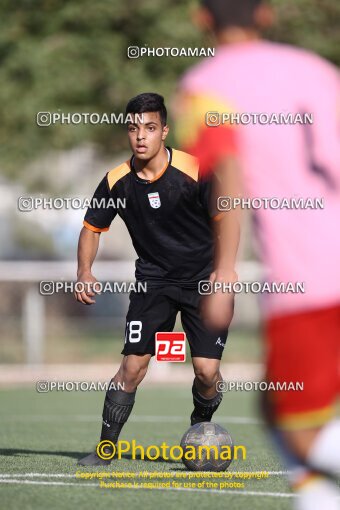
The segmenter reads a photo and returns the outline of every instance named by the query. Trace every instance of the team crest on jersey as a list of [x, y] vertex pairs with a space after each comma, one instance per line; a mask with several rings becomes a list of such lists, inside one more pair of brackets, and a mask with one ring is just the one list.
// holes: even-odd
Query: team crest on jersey
[[150, 204], [152, 208], [159, 208], [161, 205], [160, 197], [158, 192], [154, 192], [156, 193], [149, 193], [148, 196]]

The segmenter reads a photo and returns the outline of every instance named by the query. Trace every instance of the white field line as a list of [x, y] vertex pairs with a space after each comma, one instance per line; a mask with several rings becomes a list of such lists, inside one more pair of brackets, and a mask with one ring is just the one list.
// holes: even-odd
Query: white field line
[[[182, 488], [159, 488], [149, 489], [141, 487], [136, 487], [132, 488], [126, 488], [122, 490], [153, 490], [185, 492], [193, 492], [221, 494], [239, 495], [246, 496], [265, 497], [288, 498], [295, 497], [295, 494], [289, 493], [280, 493], [257, 491], [228, 490], [206, 489]], [[88, 487], [99, 488], [99, 484], [93, 483], [56, 482], [11, 479], [0, 479], [0, 483], [27, 485], [68, 486]]]
[[[48, 422], [53, 421], [70, 422], [96, 422], [101, 421], [101, 417], [98, 415], [69, 415], [65, 416], [61, 415], [5, 415], [1, 416], [1, 421], [4, 422], [18, 421], [31, 422]], [[140, 423], [181, 423], [188, 422], [188, 416], [166, 416], [138, 415], [129, 417], [129, 422]], [[264, 422], [255, 418], [241, 417], [237, 417], [233, 416], [229, 417], [225, 416], [216, 416], [216, 422], [244, 425], [262, 425]]]

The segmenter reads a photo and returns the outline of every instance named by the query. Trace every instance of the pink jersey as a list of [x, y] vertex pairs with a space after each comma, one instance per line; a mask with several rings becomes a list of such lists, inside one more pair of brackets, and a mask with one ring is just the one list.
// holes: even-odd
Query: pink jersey
[[[265, 281], [273, 282], [304, 282], [305, 292], [296, 294], [289, 293], [263, 294], [262, 303], [266, 317], [329, 306], [340, 302], [340, 193], [339, 112], [338, 75], [336, 68], [320, 57], [304, 50], [285, 45], [261, 41], [253, 41], [219, 47], [214, 58], [206, 59], [188, 71], [181, 82], [180, 93], [192, 102], [191, 114], [195, 117], [194, 111], [200, 103], [202, 111], [210, 111], [259, 114], [266, 113], [272, 119], [271, 114], [293, 114], [293, 118], [297, 123], [290, 125], [271, 123], [266, 124], [256, 123], [229, 126], [225, 131], [225, 144], [230, 147], [230, 131], [234, 132], [237, 143], [237, 153], [242, 167], [245, 196], [251, 198], [300, 198], [323, 199], [324, 208], [294, 210], [290, 209], [260, 209], [252, 210], [259, 255], [266, 271]], [[193, 142], [197, 128], [187, 125], [180, 135], [184, 141], [186, 136]], [[304, 125], [300, 123], [298, 113], [312, 115], [313, 122]], [[223, 141], [220, 135], [219, 142], [222, 148]], [[216, 149], [212, 143], [212, 152]]]

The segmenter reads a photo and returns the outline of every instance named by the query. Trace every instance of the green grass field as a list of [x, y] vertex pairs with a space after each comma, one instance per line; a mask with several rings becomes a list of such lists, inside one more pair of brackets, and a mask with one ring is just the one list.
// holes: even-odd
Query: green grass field
[[[116, 471], [123, 472], [158, 471], [171, 471], [175, 480], [176, 473], [187, 471], [182, 462], [132, 460], [128, 453], [123, 460], [114, 460], [108, 468], [81, 468], [75, 463], [96, 445], [101, 425], [100, 417], [104, 394], [100, 392], [62, 392], [38, 393], [33, 388], [1, 390], [0, 395], [0, 407], [1, 421], [0, 507], [8, 509], [36, 510], [41, 509], [91, 509], [118, 508], [122, 510], [138, 507], [144, 509], [176, 510], [196, 507], [201, 509], [254, 510], [291, 509], [292, 497], [277, 457], [273, 451], [264, 426], [256, 411], [255, 393], [239, 392], [228, 392], [213, 420], [228, 429], [236, 443], [247, 447], [247, 459], [233, 462], [227, 471], [270, 471], [269, 479], [260, 480], [246, 480], [244, 489], [179, 488], [161, 489], [132, 489], [100, 488], [98, 479], [82, 480], [75, 477], [76, 471]], [[132, 440], [147, 447], [152, 444], [159, 445], [164, 441], [170, 445], [177, 445], [188, 426], [188, 417], [192, 410], [190, 385], [186, 387], [139, 387], [133, 412], [121, 435], [121, 439]], [[197, 483], [203, 481], [218, 482], [231, 480], [201, 478], [189, 481]]]

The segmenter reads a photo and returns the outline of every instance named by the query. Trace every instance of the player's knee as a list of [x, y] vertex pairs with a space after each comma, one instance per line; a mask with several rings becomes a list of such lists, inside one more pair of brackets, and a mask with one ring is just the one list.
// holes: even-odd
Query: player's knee
[[205, 386], [210, 387], [211, 387], [216, 384], [216, 383], [219, 379], [219, 369], [213, 366], [211, 366], [203, 367], [205, 366], [195, 367], [195, 375], [199, 382]]
[[138, 385], [141, 380], [144, 376], [146, 374], [142, 370], [134, 367], [134, 368], [129, 367], [128, 369], [124, 370], [123, 377], [125, 384], [134, 385]]
[[[126, 362], [123, 367], [122, 374], [123, 382], [130, 387], [133, 386], [137, 386], [143, 379], [147, 371], [148, 366], [143, 363], [129, 362]], [[129, 391], [131, 390], [126, 390]]]

